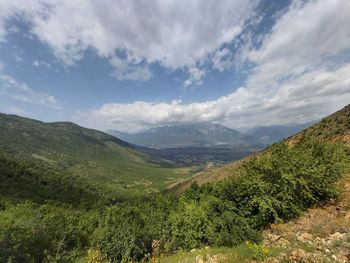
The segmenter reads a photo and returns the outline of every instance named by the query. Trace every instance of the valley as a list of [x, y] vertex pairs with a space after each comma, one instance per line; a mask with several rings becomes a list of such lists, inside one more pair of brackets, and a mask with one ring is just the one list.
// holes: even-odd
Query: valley
[[[257, 153], [241, 154], [242, 159], [220, 166], [217, 160], [201, 157], [203, 149], [192, 146], [185, 150], [191, 161], [184, 161], [176, 148], [166, 149], [172, 155], [160, 154], [158, 149], [134, 145], [102, 132], [81, 127], [72, 123], [45, 123], [12, 115], [1, 114], [0, 198], [0, 262], [10, 259], [15, 262], [125, 262], [129, 261], [172, 262], [242, 262], [279, 260], [284, 257], [319, 257], [323, 254], [312, 254], [314, 250], [305, 248], [304, 242], [294, 242], [295, 233], [285, 233], [281, 224], [289, 224], [314, 207], [343, 198], [339, 187], [347, 187], [346, 175], [350, 170], [349, 133], [350, 105], [312, 126]], [[331, 260], [333, 255], [342, 260], [346, 258], [345, 241], [336, 249], [329, 245]], [[208, 147], [202, 154], [218, 153], [231, 162], [224, 148]], [[342, 219], [340, 226], [326, 234], [331, 235], [339, 232], [342, 237], [350, 225]], [[281, 246], [268, 240], [274, 235], [281, 236], [288, 246]], [[314, 229], [302, 227], [302, 231], [329, 240]], [[342, 216], [347, 213], [347, 206], [342, 206]]]
[[211, 123], [198, 123], [196, 124], [172, 125], [155, 128], [133, 134], [120, 132], [113, 130], [106, 131], [132, 144], [140, 151], [158, 158], [166, 159], [174, 162], [175, 164], [183, 166], [198, 166], [201, 171], [206, 167], [209, 162], [218, 165], [241, 159], [246, 156], [265, 148], [267, 144], [263, 143], [251, 136], [243, 134], [233, 129], [228, 128], [222, 125]]
[[183, 0], [175, 1], [153, 0], [131, 1], [95, 0], [0, 0], [0, 263], [350, 263], [350, 0], [291, 0], [277, 1], [255, 0]]
[[0, 114], [0, 146], [2, 155], [10, 156], [20, 161], [24, 160], [49, 169], [58, 170], [102, 188], [108, 193], [112, 193], [117, 198], [121, 198], [147, 194], [161, 191], [174, 182], [183, 179], [188, 176], [182, 169], [167, 161], [151, 157], [138, 151], [130, 144], [117, 138], [96, 130], [86, 129], [75, 124], [66, 122], [56, 123], [46, 123], [11, 115]]

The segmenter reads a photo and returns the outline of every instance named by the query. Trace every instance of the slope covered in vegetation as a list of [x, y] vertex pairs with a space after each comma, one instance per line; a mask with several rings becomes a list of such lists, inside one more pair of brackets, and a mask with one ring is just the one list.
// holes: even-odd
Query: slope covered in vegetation
[[[0, 216], [0, 240], [1, 254], [4, 260], [10, 259], [14, 262], [40, 262], [53, 259], [64, 262], [74, 262], [80, 259], [84, 262], [125, 262], [158, 256], [180, 250], [209, 246], [217, 247], [222, 246], [232, 247], [243, 243], [248, 240], [252, 242], [259, 242], [262, 238], [261, 231], [269, 224], [282, 220], [288, 220], [298, 215], [307, 208], [337, 195], [336, 181], [340, 178], [344, 166], [349, 160], [342, 148], [334, 145], [324, 145], [316, 143], [301, 143], [297, 147], [289, 148], [284, 144], [274, 146], [270, 154], [247, 162], [241, 169], [244, 176], [202, 186], [193, 186], [178, 198], [169, 196], [157, 195], [146, 199], [113, 204], [107, 200], [102, 203], [98, 197], [94, 200], [82, 193], [81, 200], [87, 200], [77, 207], [51, 198], [42, 204], [39, 200], [24, 201], [15, 199], [2, 202]], [[86, 207], [86, 203], [92, 204]]]
[[[181, 251], [211, 247], [235, 247], [226, 251], [231, 253], [239, 251], [252, 259], [260, 259], [265, 257], [265, 249], [260, 242], [264, 239], [263, 231], [273, 224], [288, 221], [297, 217], [309, 208], [337, 197], [339, 193], [338, 181], [349, 168], [349, 148], [344, 144], [316, 141], [311, 138], [303, 138], [296, 144], [290, 145], [284, 142], [274, 145], [264, 152], [243, 162], [237, 168], [237, 174], [220, 181], [202, 185], [194, 184], [177, 198], [171, 195], [155, 194], [141, 199], [127, 200], [123, 202], [111, 198], [95, 185], [88, 187], [81, 185], [79, 181], [67, 180], [62, 175], [62, 188], [58, 188], [54, 191], [57, 181], [43, 167], [35, 168], [32, 164], [5, 159], [0, 176], [6, 187], [1, 191], [0, 218], [0, 262], [125, 262], [147, 260], [152, 260]], [[28, 182], [21, 185], [22, 179]], [[22, 194], [16, 195], [16, 190]], [[28, 174], [32, 179], [26, 178]]]
[[307, 129], [299, 133], [288, 140], [291, 143], [296, 143], [301, 140], [305, 138], [311, 138], [318, 141], [324, 141], [339, 142], [350, 146], [350, 103], [348, 106], [323, 119], [318, 123]]
[[[350, 103], [349, 105], [329, 116], [324, 118], [319, 122], [304, 130], [282, 141], [287, 143], [290, 147], [303, 141], [313, 141], [323, 143], [339, 143], [343, 145], [350, 146]], [[269, 151], [269, 147], [266, 150], [250, 156], [238, 161], [233, 162], [218, 168], [213, 168], [198, 174], [175, 185], [171, 189], [176, 195], [188, 189], [194, 182], [200, 185], [207, 183], [223, 180], [230, 177], [239, 175], [241, 165], [246, 161], [257, 155], [261, 155]]]
[[110, 135], [94, 130], [81, 127], [73, 123], [64, 122], [56, 123], [45, 123], [12, 115], [0, 114], [0, 153], [15, 157], [19, 160], [26, 160], [39, 165], [52, 168], [82, 179], [91, 184], [98, 184], [102, 186], [108, 191], [113, 191], [121, 196], [130, 196], [154, 192], [164, 189], [170, 184], [179, 179], [184, 177], [184, 174], [171, 168], [168, 163], [156, 162], [144, 154], [135, 151], [131, 145]]

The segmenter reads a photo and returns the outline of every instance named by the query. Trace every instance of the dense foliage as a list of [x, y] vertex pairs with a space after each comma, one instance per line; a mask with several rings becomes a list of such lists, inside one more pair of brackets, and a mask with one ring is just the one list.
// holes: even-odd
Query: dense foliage
[[261, 230], [269, 224], [281, 220], [287, 220], [294, 217], [307, 208], [337, 195], [336, 183], [349, 160], [349, 153], [338, 145], [303, 142], [291, 148], [283, 143], [272, 146], [269, 150], [248, 161], [241, 167], [240, 176], [223, 181], [202, 186], [194, 185], [179, 197], [158, 194], [142, 199], [136, 199], [122, 202], [112, 199], [99, 188], [87, 187], [79, 181], [70, 180], [64, 175], [60, 178], [50, 175], [50, 171], [2, 157], [0, 168], [1, 191], [0, 216], [0, 262], [102, 262], [125, 262], [172, 252], [178, 250], [206, 246], [235, 246], [246, 241], [259, 242]]
[[69, 204], [73, 206], [81, 206], [83, 202], [89, 205], [97, 201], [97, 188], [87, 183], [81, 178], [72, 176], [66, 173], [62, 170], [55, 169], [51, 166], [45, 166], [43, 163], [37, 162], [20, 161], [15, 159], [0, 155], [0, 192], [3, 201], [7, 199], [18, 202], [23, 201], [30, 200], [36, 203], [44, 203], [50, 200], [56, 202]]

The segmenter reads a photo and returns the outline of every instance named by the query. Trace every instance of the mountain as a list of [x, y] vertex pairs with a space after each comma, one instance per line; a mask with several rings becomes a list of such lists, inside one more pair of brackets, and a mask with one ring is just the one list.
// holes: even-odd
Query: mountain
[[271, 144], [279, 141], [285, 138], [287, 138], [309, 127], [316, 122], [308, 122], [308, 123], [289, 125], [285, 126], [281, 125], [261, 126], [260, 126], [247, 130], [244, 134], [248, 135], [254, 138], [258, 141], [264, 144]]
[[154, 160], [147, 155], [137, 151], [128, 143], [108, 134], [95, 130], [83, 128], [73, 123], [67, 122], [46, 123], [13, 115], [0, 114], [0, 148], [1, 154], [12, 157], [18, 160], [26, 160], [61, 170], [75, 177], [82, 177], [86, 182], [104, 187], [106, 191], [113, 191], [116, 195], [125, 196], [143, 194], [150, 192], [155, 192], [163, 189], [178, 179], [184, 176], [183, 172], [179, 173], [176, 169], [169, 167], [169, 163]]
[[244, 135], [237, 131], [218, 124], [208, 123], [198, 123], [194, 124], [187, 124], [163, 126], [147, 130], [143, 132], [132, 134], [110, 130], [107, 132], [133, 144], [155, 148], [169, 148], [192, 147], [239, 147], [252, 148], [261, 147], [261, 145], [250, 136]]
[[[349, 198], [340, 197], [339, 185], [349, 190], [350, 150], [343, 145], [349, 145], [349, 106], [313, 126], [257, 154], [257, 158], [250, 158], [200, 174], [182, 184], [183, 189], [197, 182], [179, 198], [163, 193], [122, 200], [113, 198], [109, 193], [120, 193], [122, 187], [114, 186], [120, 175], [113, 170], [113, 164], [117, 163], [127, 177], [144, 191], [153, 186], [156, 178], [151, 175], [161, 168], [149, 160], [147, 156], [139, 153], [132, 146], [109, 135], [80, 127], [71, 123], [44, 123], [9, 115], [2, 115], [0, 123], [1, 152], [0, 157], [0, 262], [141, 262], [152, 259], [167, 262], [250, 262], [255, 261], [286, 262], [294, 261], [303, 262], [333, 262], [335, 258], [345, 263], [348, 258]], [[157, 178], [163, 180], [163, 186], [180, 177], [167, 177], [164, 168]], [[80, 167], [90, 163], [89, 170], [81, 171]], [[104, 178], [99, 171], [95, 167], [105, 171]], [[132, 191], [132, 186], [125, 186], [126, 191]], [[136, 180], [136, 171], [143, 177]], [[349, 196], [349, 191], [342, 191], [342, 195]], [[323, 211], [314, 208], [323, 205]], [[297, 216], [304, 215], [297, 223]], [[214, 182], [202, 186], [206, 182]], [[277, 257], [271, 261], [269, 257]]]
[[[279, 143], [286, 143], [291, 146], [299, 143], [302, 141], [312, 141], [314, 140], [320, 142], [340, 143], [346, 146], [350, 146], [350, 103], [349, 105], [325, 118], [324, 118], [319, 122], [304, 130], [303, 130]], [[188, 179], [173, 186], [172, 191], [176, 193], [180, 193], [186, 190], [194, 183], [201, 185], [210, 182], [223, 180], [229, 177], [236, 176], [239, 174], [239, 168], [248, 160], [257, 155], [263, 155], [269, 152], [269, 147], [261, 152], [255, 153], [240, 160], [230, 163], [218, 168], [213, 168], [198, 174]]]
[[154, 128], [139, 133], [133, 134], [110, 130], [107, 132], [133, 144], [136, 149], [146, 154], [154, 156], [158, 158], [170, 160], [179, 165], [188, 166], [200, 166], [202, 170], [209, 164], [222, 164], [238, 160], [244, 157], [264, 148], [265, 144], [260, 143], [251, 136], [245, 135], [237, 131], [218, 124], [208, 123], [203, 123], [172, 125]]
[[349, 105], [329, 116], [323, 119], [309, 128], [300, 132], [294, 136], [292, 138], [288, 139], [289, 143], [296, 143], [304, 139], [309, 139], [309, 138], [320, 141], [337, 142], [345, 145], [350, 146], [350, 103]]

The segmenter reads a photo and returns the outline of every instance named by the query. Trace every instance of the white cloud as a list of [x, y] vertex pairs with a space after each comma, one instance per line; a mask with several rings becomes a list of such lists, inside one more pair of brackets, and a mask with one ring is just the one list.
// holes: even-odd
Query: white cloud
[[23, 115], [21, 116], [26, 115], [26, 111], [25, 111], [22, 109], [18, 107], [12, 106], [8, 107], [2, 107], [0, 108], [1, 112], [6, 112], [4, 113], [10, 114]]
[[39, 62], [36, 60], [35, 59], [32, 63], [33, 66], [38, 67], [39, 67]]
[[33, 66], [38, 67], [43, 66], [47, 68], [51, 68], [51, 65], [48, 63], [44, 61], [42, 61], [34, 60], [32, 63]]
[[25, 60], [20, 56], [18, 55], [14, 55], [14, 58], [16, 62], [21, 63]]
[[191, 1], [181, 0], [175, 2], [159, 0], [149, 1], [145, 0], [139, 1], [103, 1], [82, 0], [78, 1], [64, 0], [55, 1], [47, 0], [0, 0], [2, 8], [0, 15], [0, 38], [4, 39], [5, 35], [6, 21], [17, 15], [26, 20], [31, 28], [31, 32], [50, 47], [55, 55], [65, 63], [71, 65], [83, 57], [86, 50], [90, 49], [95, 51], [99, 56], [113, 60], [117, 52], [127, 52], [133, 59], [125, 59], [127, 70], [126, 74], [117, 66], [115, 76], [119, 79], [138, 79], [145, 80], [152, 75], [148, 67], [143, 66], [139, 67], [141, 61], [148, 64], [157, 63], [170, 70], [193, 68], [196, 64], [209, 58], [209, 54], [220, 48], [223, 44], [232, 42], [242, 30], [246, 21], [254, 14], [255, 0], [246, 1], [232, 0], [217, 1], [213, 0], [205, 1], [195, 0]]
[[8, 75], [3, 73], [4, 66], [0, 62], [0, 96], [7, 96], [13, 99], [21, 101], [32, 104], [36, 104], [41, 105], [57, 110], [62, 110], [62, 106], [58, 103], [55, 97], [46, 93], [40, 92], [35, 91], [26, 84], [27, 83], [20, 82]]
[[188, 87], [188, 86], [196, 84], [197, 85], [201, 85], [202, 83], [202, 79], [206, 74], [206, 73], [205, 69], [201, 69], [197, 67], [194, 67], [196, 66], [188, 68], [188, 70], [189, 78], [184, 81], [183, 84], [184, 87]]
[[152, 72], [150, 70], [147, 65], [143, 65], [142, 62], [135, 61], [131, 61], [134, 59], [127, 58], [127, 60], [122, 60], [124, 59], [119, 58], [119, 56], [114, 56], [110, 59], [110, 63], [115, 69], [115, 71], [111, 74], [115, 77], [120, 80], [128, 80], [141, 81], [145, 81], [149, 80], [152, 76]]
[[185, 123], [209, 121], [223, 123], [231, 127], [250, 127], [259, 125], [301, 123], [319, 119], [347, 104], [350, 100], [350, 65], [345, 65], [334, 70], [320, 69], [306, 74], [301, 78], [285, 84], [272, 96], [265, 97], [263, 93], [255, 93], [246, 88], [242, 87], [230, 94], [211, 101], [200, 103], [183, 104], [179, 101], [174, 101], [170, 103], [137, 101], [132, 103], [107, 103], [100, 108], [79, 116], [76, 120], [88, 126], [103, 129], [115, 129], [128, 132], [133, 132], [153, 127], [178, 123]]
[[261, 84], [273, 86], [278, 85], [278, 81], [285, 78], [293, 78], [298, 77], [308, 71], [311, 71], [327, 62], [330, 63], [332, 57], [342, 52], [350, 50], [350, 1], [344, 0], [314, 0], [306, 2], [303, 1], [294, 1], [290, 8], [276, 23], [272, 29], [271, 33], [265, 37], [261, 48], [251, 51], [248, 58], [257, 65], [253, 75], [246, 84], [260, 89]]
[[[242, 60], [247, 59], [255, 65], [251, 74], [246, 81], [246, 85], [227, 95], [214, 100], [201, 103], [182, 104], [181, 102], [165, 103], [153, 103], [140, 101], [126, 104], [116, 103], [105, 104], [100, 108], [91, 112], [86, 124], [90, 126], [119, 129], [126, 131], [133, 131], [166, 124], [205, 121], [220, 122], [232, 127], [250, 127], [258, 125], [300, 123], [318, 119], [348, 104], [350, 100], [350, 62], [344, 54], [350, 54], [350, 2], [346, 0], [314, 0], [307, 2], [296, 1], [276, 22], [270, 33], [264, 36], [261, 47], [254, 50], [245, 49], [240, 55]], [[232, 55], [227, 50], [223, 49], [214, 54], [214, 65], [219, 70], [226, 67], [226, 58]], [[194, 70], [194, 76], [199, 73]]]
[[43, 16], [45, 12], [44, 12], [46, 8], [41, 0], [33, 0], [29, 1], [19, 0], [0, 0], [0, 42], [6, 41], [6, 37], [8, 33], [15, 33], [16, 29], [8, 23], [13, 18], [21, 19], [19, 18], [26, 20], [24, 21], [29, 21], [33, 20], [37, 16]]
[[151, 65], [157, 63], [169, 70], [184, 69], [190, 77], [182, 84], [186, 86], [200, 84], [203, 78], [210, 70], [203, 65], [208, 61], [212, 62], [212, 67], [221, 71], [234, 67], [240, 70], [244, 60], [248, 62], [253, 68], [244, 86], [225, 96], [204, 103], [158, 102], [108, 103], [82, 116], [81, 123], [98, 128], [113, 128], [133, 131], [165, 124], [205, 121], [221, 122], [233, 127], [244, 127], [265, 124], [286, 124], [292, 122], [302, 122], [319, 119], [350, 102], [349, 67], [350, 41], [350, 0], [315, 0], [303, 1], [295, 0], [285, 12], [278, 17], [270, 32], [262, 38], [262, 46], [254, 47], [251, 41], [252, 32], [245, 32], [242, 46], [236, 48], [240, 51], [234, 54], [232, 49], [225, 48], [228, 43], [232, 44], [245, 27], [244, 23], [255, 16], [255, 1], [190, 1], [180, 0], [175, 2], [169, 1], [89, 1], [9, 0], [0, 0], [0, 39], [6, 39], [6, 21], [18, 14], [29, 23], [32, 34], [49, 46], [54, 54], [65, 63], [71, 65], [83, 57], [86, 50], [94, 50], [100, 57], [107, 58], [115, 70], [112, 74], [118, 79], [145, 80], [152, 78]]
[[214, 67], [220, 71], [223, 71], [231, 67], [233, 63], [232, 62], [232, 57], [233, 55], [230, 49], [226, 48], [219, 50], [214, 54], [212, 59]]

